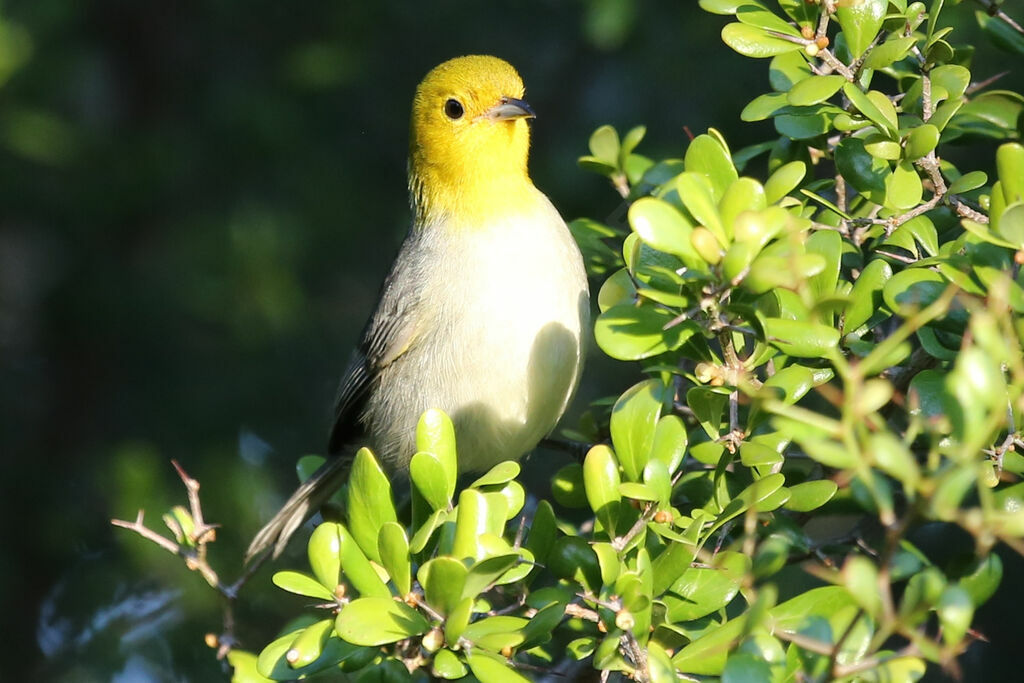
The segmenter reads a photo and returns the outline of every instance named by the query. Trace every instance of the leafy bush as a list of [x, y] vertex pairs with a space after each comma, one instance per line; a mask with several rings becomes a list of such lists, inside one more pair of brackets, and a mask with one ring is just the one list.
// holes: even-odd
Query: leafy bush
[[[721, 32], [727, 45], [749, 57], [768, 58], [771, 92], [752, 99], [741, 117], [773, 122], [779, 138], [733, 153], [714, 129], [691, 140], [683, 159], [652, 160], [635, 152], [645, 131], [596, 130], [581, 166], [607, 176], [628, 204], [629, 232], [588, 219], [571, 224], [593, 273], [602, 276], [594, 338], [606, 355], [638, 363], [644, 378], [615, 400], [595, 405], [574, 435], [593, 445], [581, 463], [564, 467], [552, 481], [552, 499], [528, 504], [516, 463], [502, 463], [459, 492], [452, 424], [437, 411], [422, 417], [412, 466], [408, 520], [396, 510], [390, 484], [369, 450], [359, 451], [345, 495], [346, 523], [321, 523], [308, 543], [311, 573], [278, 571], [277, 586], [321, 603], [315, 614], [299, 617], [258, 655], [235, 649], [228, 655], [238, 681], [287, 680], [340, 669], [364, 680], [473, 676], [482, 681], [522, 680], [580, 665], [659, 682], [687, 675], [743, 681], [851, 679], [907, 681], [920, 679], [929, 661], [949, 668], [970, 643], [973, 611], [994, 594], [1003, 574], [996, 544], [1024, 552], [1024, 460], [1019, 453], [1024, 386], [1024, 148], [1019, 144], [1024, 96], [972, 85], [971, 46], [956, 46], [941, 22], [941, 0], [927, 7], [904, 0], [779, 0], [780, 13], [755, 0], [701, 0], [701, 8], [734, 18]], [[941, 567], [912, 542], [914, 531], [931, 522], [959, 527], [973, 539], [973, 553]], [[955, 167], [939, 154], [952, 143], [994, 146], [997, 177]], [[1022, 38], [998, 15], [981, 22], [1003, 45], [1024, 54]], [[754, 163], [767, 164], [764, 183], [739, 174]]]

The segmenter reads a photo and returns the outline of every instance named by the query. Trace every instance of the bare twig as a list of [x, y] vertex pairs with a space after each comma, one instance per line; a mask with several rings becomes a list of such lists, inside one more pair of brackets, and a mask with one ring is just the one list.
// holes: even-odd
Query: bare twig
[[266, 555], [249, 565], [235, 583], [225, 584], [207, 560], [207, 545], [215, 540], [218, 525], [205, 523], [199, 493], [199, 482], [187, 474], [177, 461], [171, 460], [186, 489], [189, 501], [189, 514], [194, 526], [188, 532], [177, 523], [177, 531], [185, 544], [165, 537], [145, 526], [145, 511], [140, 509], [134, 522], [116, 519], [111, 520], [112, 525], [132, 531], [169, 552], [182, 558], [189, 570], [198, 572], [211, 587], [219, 593], [224, 600], [223, 631], [219, 636], [211, 634], [206, 638], [211, 647], [217, 647], [217, 659], [223, 659], [238, 643], [235, 634], [234, 603], [241, 588], [255, 573], [265, 560]]
[[997, 17], [1007, 23], [1013, 29], [1024, 36], [1024, 28], [999, 8], [999, 4], [991, 0], [974, 0], [984, 8], [987, 14]]

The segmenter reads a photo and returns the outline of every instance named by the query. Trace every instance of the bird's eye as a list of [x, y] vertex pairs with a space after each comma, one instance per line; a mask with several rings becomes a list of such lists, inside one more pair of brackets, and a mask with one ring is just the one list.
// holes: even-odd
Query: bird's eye
[[464, 109], [461, 103], [455, 99], [448, 99], [445, 103], [444, 108], [444, 112], [450, 119], [455, 120], [463, 117]]

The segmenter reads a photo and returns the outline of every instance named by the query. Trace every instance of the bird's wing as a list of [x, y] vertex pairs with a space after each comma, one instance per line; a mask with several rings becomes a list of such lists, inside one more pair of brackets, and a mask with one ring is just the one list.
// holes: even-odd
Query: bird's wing
[[360, 417], [367, 398], [382, 371], [415, 344], [420, 326], [419, 312], [424, 278], [424, 258], [412, 258], [422, 247], [416, 244], [419, 240], [418, 234], [413, 233], [406, 239], [390, 273], [383, 284], [377, 309], [369, 321], [341, 379], [335, 404], [335, 420], [331, 431], [328, 448], [329, 454], [336, 454], [361, 431]]

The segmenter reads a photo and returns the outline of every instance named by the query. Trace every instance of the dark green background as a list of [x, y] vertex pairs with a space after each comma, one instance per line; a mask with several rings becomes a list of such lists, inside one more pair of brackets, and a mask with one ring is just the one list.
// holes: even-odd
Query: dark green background
[[[649, 126], [642, 150], [654, 157], [683, 155], [688, 130], [721, 129], [735, 148], [773, 136], [770, 127], [739, 122], [744, 103], [767, 89], [766, 63], [740, 58], [719, 41], [722, 18], [702, 13], [693, 2], [611, 0], [468, 3], [94, 0], [24, 0], [0, 5], [0, 10], [0, 243], [0, 423], [5, 537], [0, 570], [4, 680], [198, 680], [216, 678], [220, 670], [201, 635], [220, 629], [220, 607], [207, 587], [161, 550], [107, 523], [111, 517], [131, 518], [143, 506], [156, 529], [162, 512], [185, 499], [168, 459], [174, 458], [202, 482], [206, 516], [223, 525], [212, 562], [230, 580], [238, 573], [241, 548], [294, 484], [294, 459], [323, 449], [334, 384], [408, 223], [405, 166], [409, 101], [416, 84], [433, 65], [462, 53], [494, 53], [518, 66], [536, 111], [531, 175], [567, 217], [616, 218], [619, 201], [603, 180], [576, 169], [592, 129], [601, 124]], [[243, 595], [241, 635], [250, 649], [263, 645], [303, 603], [269, 587], [269, 572], [261, 573]], [[593, 351], [583, 398], [619, 391], [633, 381], [628, 372], [602, 364]], [[1004, 69], [1000, 54], [982, 46], [976, 78]], [[957, 40], [979, 42], [969, 19]], [[993, 150], [986, 150], [977, 163], [988, 169]], [[1021, 89], [1019, 73], [1006, 86]]]

